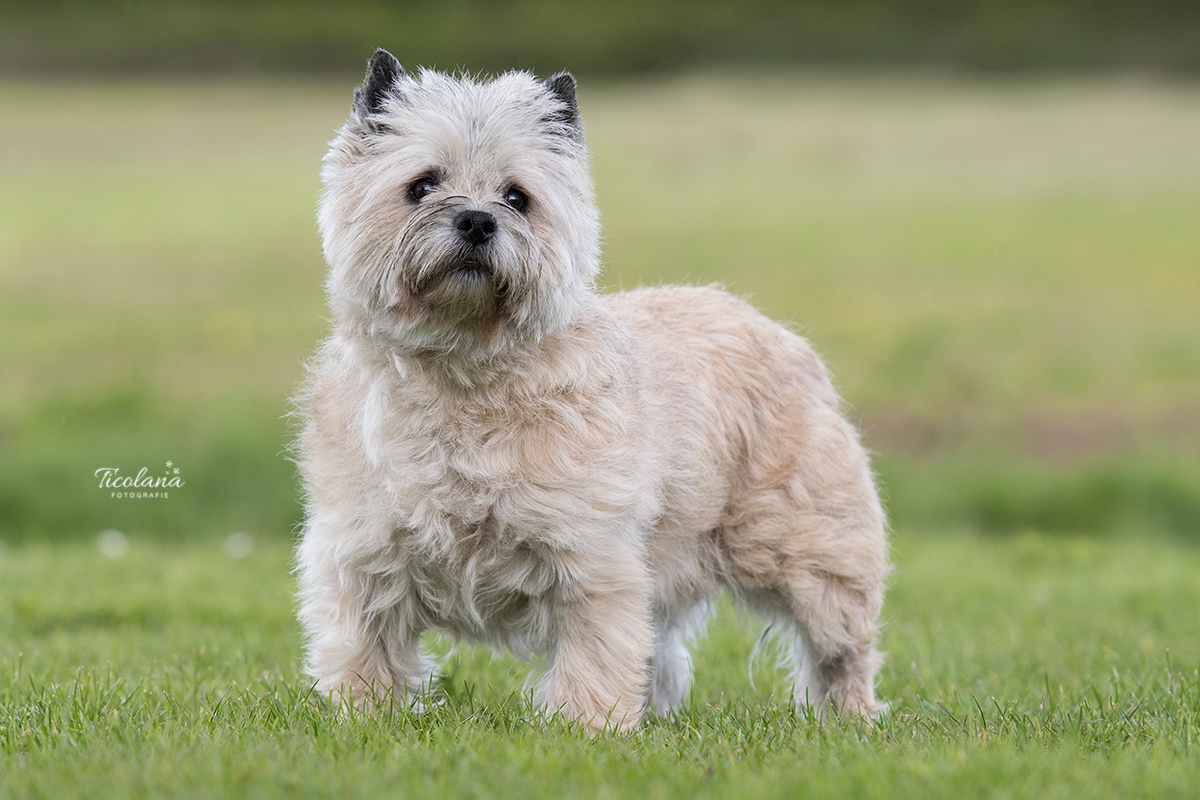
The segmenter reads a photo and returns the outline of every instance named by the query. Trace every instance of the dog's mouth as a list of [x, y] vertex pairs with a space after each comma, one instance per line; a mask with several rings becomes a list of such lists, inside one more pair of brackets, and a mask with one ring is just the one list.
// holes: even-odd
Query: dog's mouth
[[477, 301], [493, 297], [498, 303], [507, 293], [507, 284], [493, 266], [484, 259], [472, 255], [444, 263], [435, 271], [421, 293], [424, 299], [436, 302], [439, 299]]
[[447, 265], [443, 273], [443, 280], [455, 280], [470, 284], [481, 282], [493, 283], [495, 277], [493, 269], [489, 265], [477, 258], [466, 258], [456, 264]]
[[465, 252], [444, 260], [421, 276], [410, 288], [411, 297], [419, 306], [461, 319], [476, 317], [492, 317], [502, 310], [509, 295], [508, 283], [492, 264], [476, 252]]

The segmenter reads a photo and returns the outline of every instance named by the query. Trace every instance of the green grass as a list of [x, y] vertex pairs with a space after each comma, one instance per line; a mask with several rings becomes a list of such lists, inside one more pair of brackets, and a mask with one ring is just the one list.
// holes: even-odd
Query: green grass
[[897, 571], [886, 612], [888, 660], [879, 691], [894, 704], [889, 718], [872, 730], [851, 722], [822, 726], [789, 710], [783, 676], [760, 658], [751, 684], [746, 663], [758, 629], [722, 605], [708, 639], [696, 648], [697, 680], [691, 701], [678, 719], [652, 721], [634, 734], [589, 740], [579, 729], [535, 717], [521, 694], [526, 665], [467, 647], [447, 660], [440, 705], [420, 716], [401, 711], [377, 718], [339, 718], [298, 673], [299, 642], [292, 615], [289, 551], [279, 542], [262, 542], [246, 559], [230, 560], [216, 541], [169, 546], [135, 538], [125, 558], [108, 560], [90, 543], [25, 546], [0, 553], [0, 780], [0, 797], [110, 796], [515, 797], [611, 796], [790, 797], [854, 796], [987, 797], [1188, 796], [1200, 779], [1200, 630], [1194, 610], [1200, 602], [1200, 552], [1188, 546], [1159, 542], [1098, 543], [1087, 538], [1049, 539], [1030, 534], [1009, 541], [903, 534], [896, 538]]

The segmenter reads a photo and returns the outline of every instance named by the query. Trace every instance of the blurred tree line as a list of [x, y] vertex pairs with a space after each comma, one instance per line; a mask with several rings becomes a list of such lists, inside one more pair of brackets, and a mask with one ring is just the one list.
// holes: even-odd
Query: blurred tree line
[[544, 72], [565, 68], [588, 74], [628, 74], [711, 66], [807, 65], [884, 67], [891, 66], [980, 71], [1043, 70], [1140, 70], [1192, 74], [1200, 72], [1200, 0], [655, 0], [475, 0], [332, 2], [313, 0], [0, 0], [0, 71], [12, 73], [328, 73], [357, 72], [374, 46], [386, 46], [406, 64], [489, 71], [518, 67]]

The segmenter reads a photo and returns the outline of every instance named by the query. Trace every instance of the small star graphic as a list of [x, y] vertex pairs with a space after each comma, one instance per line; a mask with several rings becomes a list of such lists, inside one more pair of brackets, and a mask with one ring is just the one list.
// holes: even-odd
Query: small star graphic
[[167, 461], [166, 463], [166, 467], [169, 468], [170, 468], [173, 466], [173, 462], [171, 461]]
[[173, 470], [173, 474], [178, 475], [180, 472], [179, 468], [174, 468]]

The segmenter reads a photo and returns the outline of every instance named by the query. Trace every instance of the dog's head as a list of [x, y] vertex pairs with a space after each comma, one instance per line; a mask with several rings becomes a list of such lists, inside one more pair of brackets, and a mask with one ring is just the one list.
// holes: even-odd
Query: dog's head
[[513, 72], [485, 82], [423, 70], [411, 77], [387, 51], [376, 50], [363, 83], [355, 92], [351, 116], [332, 142], [322, 172], [324, 187], [318, 218], [330, 272], [328, 291], [335, 316], [409, 350], [487, 355], [516, 340], [539, 337], [569, 321], [592, 289], [599, 266], [599, 230], [573, 77], [565, 72], [542, 82], [527, 73]]

